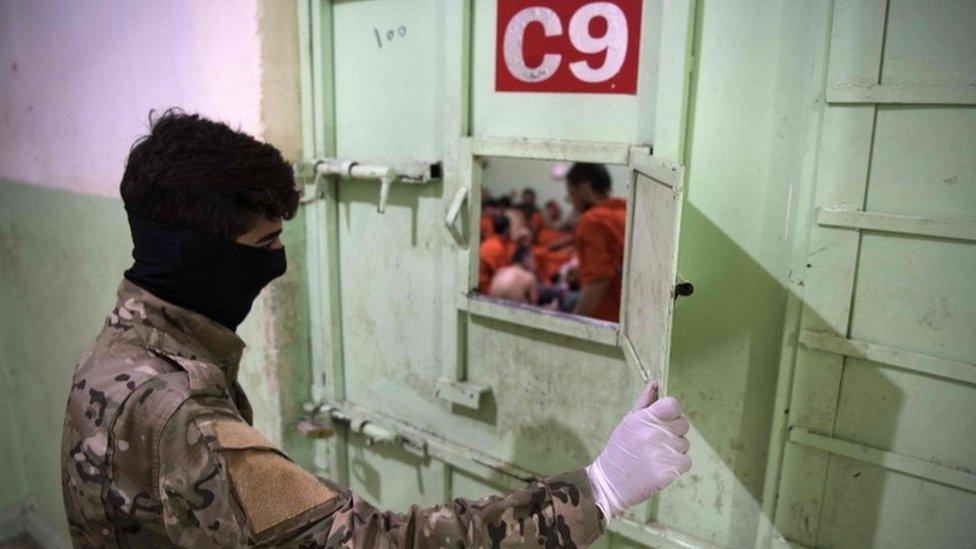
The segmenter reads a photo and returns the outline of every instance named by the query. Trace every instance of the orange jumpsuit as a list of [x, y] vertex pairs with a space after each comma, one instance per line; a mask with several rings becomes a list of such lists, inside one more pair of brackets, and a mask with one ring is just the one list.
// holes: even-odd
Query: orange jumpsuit
[[615, 322], [619, 320], [626, 220], [626, 203], [625, 199], [610, 197], [593, 206], [581, 215], [575, 234], [575, 241], [579, 258], [581, 283], [584, 287], [593, 282], [610, 281], [608, 289], [590, 316], [596, 318]]
[[532, 212], [528, 220], [528, 224], [533, 233], [534, 238], [538, 240], [539, 236], [547, 227], [545, 220], [540, 211], [537, 210]]
[[488, 215], [482, 215], [481, 217], [480, 228], [482, 239], [483, 240], [489, 236], [494, 234], [494, 226], [492, 217]]
[[571, 235], [567, 232], [558, 231], [547, 228], [544, 228], [541, 232], [536, 235], [536, 244], [542, 246], [547, 246], [555, 242], [562, 240]]
[[557, 274], [566, 263], [571, 260], [573, 254], [572, 249], [568, 248], [557, 250], [550, 250], [545, 246], [534, 246], [533, 251], [536, 267], [537, 274], [540, 280], [546, 283], [551, 283], [553, 275]]
[[478, 292], [487, 294], [489, 289], [492, 277], [496, 271], [510, 264], [511, 254], [508, 239], [492, 234], [483, 240], [479, 250], [479, 279]]

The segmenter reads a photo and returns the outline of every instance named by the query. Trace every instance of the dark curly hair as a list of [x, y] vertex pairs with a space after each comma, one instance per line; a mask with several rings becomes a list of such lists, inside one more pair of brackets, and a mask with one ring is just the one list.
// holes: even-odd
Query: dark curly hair
[[612, 181], [608, 170], [603, 164], [585, 163], [574, 163], [565, 176], [567, 182], [571, 185], [575, 187], [585, 181], [588, 182], [593, 191], [598, 194], [605, 195], [610, 193], [612, 186]]
[[135, 142], [129, 154], [120, 188], [125, 207], [132, 214], [158, 222], [191, 229], [233, 239], [247, 232], [261, 215], [271, 219], [291, 219], [297, 210], [299, 195], [295, 187], [292, 168], [277, 149], [227, 125], [176, 109], [169, 109], [157, 117], [151, 110], [149, 117], [150, 133]]

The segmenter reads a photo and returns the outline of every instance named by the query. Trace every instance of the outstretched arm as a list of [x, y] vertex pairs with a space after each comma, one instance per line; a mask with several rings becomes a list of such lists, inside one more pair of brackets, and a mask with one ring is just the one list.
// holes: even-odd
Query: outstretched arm
[[602, 533], [601, 517], [587, 473], [581, 470], [543, 480], [505, 497], [491, 496], [476, 501], [457, 499], [447, 505], [430, 508], [413, 507], [404, 514], [380, 511], [352, 492], [319, 479], [292, 462], [231, 409], [216, 410], [188, 400], [168, 422], [160, 444], [158, 484], [167, 533], [173, 542], [182, 546], [241, 546], [264, 545], [306, 547], [371, 547], [375, 546], [436, 547], [460, 544], [473, 547], [524, 546], [586, 546]]

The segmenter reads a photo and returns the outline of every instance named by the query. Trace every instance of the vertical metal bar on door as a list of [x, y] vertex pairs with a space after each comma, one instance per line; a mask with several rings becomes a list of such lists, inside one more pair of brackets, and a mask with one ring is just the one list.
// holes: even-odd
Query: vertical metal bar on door
[[[340, 401], [345, 398], [344, 366], [342, 345], [337, 228], [337, 187], [334, 180], [322, 181], [317, 190], [322, 193], [324, 199], [311, 202], [306, 211], [307, 247], [308, 254], [311, 344], [314, 382], [313, 397], [319, 401], [326, 399]], [[332, 6], [329, 0], [299, 0], [301, 72], [303, 141], [306, 160], [334, 156], [336, 151], [333, 49], [332, 44]], [[349, 483], [346, 434], [341, 428], [320, 450], [328, 454], [317, 458], [318, 468], [327, 467], [331, 479], [345, 486]]]

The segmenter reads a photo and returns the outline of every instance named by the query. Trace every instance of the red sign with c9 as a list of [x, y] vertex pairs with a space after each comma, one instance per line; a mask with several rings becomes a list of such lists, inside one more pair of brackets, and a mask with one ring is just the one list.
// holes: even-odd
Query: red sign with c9
[[498, 0], [496, 51], [496, 91], [636, 94], [641, 23], [642, 0]]

